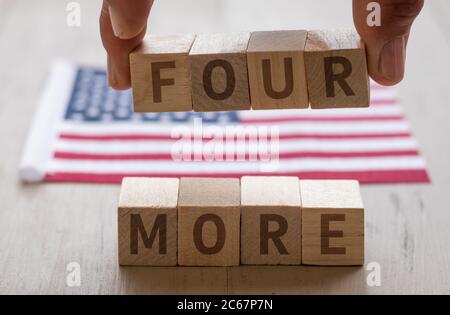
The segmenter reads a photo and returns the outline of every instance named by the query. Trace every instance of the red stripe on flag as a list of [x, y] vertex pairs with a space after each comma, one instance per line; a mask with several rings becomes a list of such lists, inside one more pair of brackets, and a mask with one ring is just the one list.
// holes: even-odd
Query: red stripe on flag
[[[177, 140], [182, 137], [172, 139], [170, 135], [138, 134], [127, 134], [105, 135], [84, 134], [68, 133], [61, 133], [58, 138], [62, 140], [93, 141], [162, 141]], [[400, 132], [398, 133], [387, 133], [365, 134], [283, 134], [279, 135], [280, 140], [287, 139], [356, 139], [389, 138], [400, 138], [411, 137], [411, 134], [407, 132]]]
[[59, 138], [62, 140], [75, 140], [98, 141], [125, 141], [148, 140], [158, 140], [160, 141], [175, 140], [169, 136], [171, 135], [136, 134], [128, 134], [106, 135], [82, 134], [70, 133], [66, 133], [62, 132], [64, 133], [60, 133]]
[[84, 173], [58, 173], [46, 174], [45, 181], [60, 182], [107, 183], [120, 183], [124, 177], [228, 177], [239, 178], [244, 175], [263, 176], [296, 176], [302, 179], [353, 179], [358, 180], [362, 183], [396, 183], [400, 182], [413, 183], [430, 183], [430, 178], [425, 170], [396, 170], [388, 171], [384, 170], [382, 171], [365, 171], [343, 172], [300, 172], [270, 173], [264, 174], [260, 173], [248, 174], [250, 173], [234, 174], [205, 174], [201, 173], [181, 174], [147, 174], [143, 173], [133, 174], [116, 174], [112, 173], [108, 174]]
[[[346, 158], [369, 157], [419, 156], [419, 152], [416, 150], [397, 150], [393, 151], [384, 151], [362, 152], [299, 152], [279, 153], [279, 159], [290, 159], [313, 158]], [[69, 152], [57, 151], [53, 154], [55, 159], [73, 160], [173, 160], [171, 154], [167, 153], [157, 153], [125, 154], [103, 154], [81, 153], [75, 153]], [[246, 153], [246, 158], [248, 157], [248, 153]], [[193, 155], [191, 157], [193, 161]], [[223, 157], [225, 161], [225, 156], [223, 156]]]

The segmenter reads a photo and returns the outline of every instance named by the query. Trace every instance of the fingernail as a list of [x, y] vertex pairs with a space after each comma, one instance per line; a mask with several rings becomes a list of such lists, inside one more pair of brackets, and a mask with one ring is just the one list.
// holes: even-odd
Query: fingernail
[[110, 6], [109, 8], [109, 12], [112, 28], [115, 36], [122, 39], [126, 39], [127, 34], [126, 33], [124, 29], [124, 26], [118, 14], [116, 14], [116, 12], [113, 7]]
[[405, 37], [398, 37], [391, 40], [385, 44], [381, 51], [379, 59], [379, 70], [382, 75], [386, 78], [395, 81], [401, 80], [404, 74], [405, 54]]

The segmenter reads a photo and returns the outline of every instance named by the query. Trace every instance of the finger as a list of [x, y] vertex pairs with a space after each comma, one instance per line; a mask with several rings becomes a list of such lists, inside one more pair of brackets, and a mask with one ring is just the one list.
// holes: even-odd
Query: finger
[[124, 39], [129, 39], [138, 35], [146, 27], [148, 16], [154, 0], [106, 0], [109, 6], [109, 12], [113, 31], [115, 36]]
[[110, 86], [116, 89], [125, 89], [129, 88], [131, 84], [130, 77], [129, 54], [131, 51], [141, 43], [146, 31], [146, 18], [145, 21], [144, 26], [135, 36], [128, 39], [121, 39], [115, 36], [112, 25], [108, 1], [104, 0], [100, 18], [100, 29], [102, 41], [108, 55], [107, 61], [108, 65], [108, 78]]
[[[353, 0], [353, 17], [356, 28], [361, 37], [366, 44], [369, 75], [377, 82], [384, 85], [393, 85], [399, 82], [403, 79], [405, 66], [406, 54], [406, 48], [412, 24], [420, 12], [424, 4], [424, 0], [381, 0], [377, 1], [369, 0]], [[367, 4], [376, 2], [380, 4], [380, 18], [381, 25], [376, 25], [370, 26], [368, 22], [368, 16], [371, 11]]]

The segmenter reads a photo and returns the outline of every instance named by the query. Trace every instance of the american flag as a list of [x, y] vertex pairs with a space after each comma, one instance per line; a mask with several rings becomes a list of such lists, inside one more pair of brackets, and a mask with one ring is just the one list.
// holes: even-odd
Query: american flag
[[[120, 183], [124, 176], [144, 176], [167, 177], [196, 176], [239, 177], [245, 175], [286, 175], [297, 176], [303, 179], [356, 179], [363, 183], [429, 182], [425, 163], [419, 152], [418, 146], [403, 115], [395, 89], [371, 83], [371, 103], [370, 108], [317, 110], [308, 109], [198, 113], [191, 112], [175, 113], [134, 113], [132, 109], [132, 97], [130, 91], [114, 91], [108, 87], [105, 70], [93, 67], [83, 67], [61, 60], [53, 65], [47, 85], [41, 99], [25, 148], [20, 168], [21, 178], [27, 181]], [[258, 161], [173, 161], [171, 149], [177, 140], [171, 133], [176, 126], [191, 125], [195, 118], [201, 118], [204, 126], [277, 126], [279, 131], [279, 165], [274, 173], [261, 173]]]

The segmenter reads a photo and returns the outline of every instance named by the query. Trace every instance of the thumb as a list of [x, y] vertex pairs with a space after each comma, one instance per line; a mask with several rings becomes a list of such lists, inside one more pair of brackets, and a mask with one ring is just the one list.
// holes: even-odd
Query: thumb
[[113, 31], [115, 36], [121, 39], [129, 39], [138, 35], [146, 26], [148, 14], [153, 3], [153, 0], [105, 0], [109, 6], [109, 13]]
[[[377, 82], [384, 85], [395, 85], [403, 79], [405, 66], [406, 54], [406, 48], [412, 24], [420, 12], [424, 4], [424, 0], [381, 0], [377, 1], [369, 0], [353, 0], [353, 17], [356, 28], [361, 37], [366, 44], [369, 75]], [[379, 23], [373, 24], [370, 15], [379, 14]]]
[[108, 54], [108, 72], [109, 84], [116, 89], [126, 89], [130, 87], [130, 76], [129, 53], [142, 42], [146, 31], [147, 20], [153, 0], [104, 0], [100, 17], [100, 31], [103, 44]]

